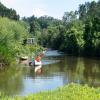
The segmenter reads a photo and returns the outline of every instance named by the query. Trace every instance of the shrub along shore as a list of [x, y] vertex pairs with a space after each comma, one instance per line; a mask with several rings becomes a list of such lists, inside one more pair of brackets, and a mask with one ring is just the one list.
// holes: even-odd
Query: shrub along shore
[[0, 64], [1, 68], [3, 66], [7, 66], [11, 64], [11, 63], [16, 61], [16, 59], [20, 58], [18, 57], [28, 56], [32, 56], [32, 53], [37, 54], [35, 53], [39, 52], [43, 50], [43, 46], [42, 48], [39, 44], [36, 43], [32, 44], [25, 44], [24, 41], [26, 39], [30, 37], [30, 36], [27, 29], [27, 24], [25, 22], [21, 21], [16, 21], [3, 17], [5, 18], [0, 17], [0, 24], [1, 22], [0, 27]]
[[1, 100], [100, 100], [100, 88], [96, 88], [90, 87], [86, 85], [83, 86], [78, 84], [70, 83], [72, 84], [69, 84], [65, 86], [59, 88], [55, 90], [51, 90], [34, 94], [31, 94], [27, 96], [21, 97], [22, 96], [17, 96], [13, 98], [5, 96], [1, 94], [0, 99]]

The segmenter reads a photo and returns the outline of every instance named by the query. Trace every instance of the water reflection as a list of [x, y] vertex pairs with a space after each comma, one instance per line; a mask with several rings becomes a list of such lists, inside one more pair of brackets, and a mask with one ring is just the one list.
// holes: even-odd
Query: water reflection
[[[7, 95], [14, 95], [19, 93], [22, 89], [23, 88], [22, 77], [23, 76], [22, 73], [21, 68], [19, 71], [19, 68], [15, 66], [12, 67], [8, 68], [10, 69], [6, 69], [2, 71], [0, 71], [0, 92], [5, 93]], [[17, 68], [14, 68], [15, 67]]]
[[43, 71], [42, 70], [42, 65], [38, 65], [40, 66], [35, 66], [34, 72], [39, 75], [41, 75]]
[[[73, 82], [81, 84], [87, 84], [90, 86], [100, 86], [100, 60], [98, 60], [87, 58], [77, 57], [62, 55], [58, 53], [60, 52], [55, 51], [49, 51], [49, 54], [48, 51], [46, 55], [42, 60], [42, 66], [29, 66], [27, 65], [27, 61], [21, 62], [21, 64], [11, 67], [7, 67], [9, 68], [0, 72], [0, 91], [5, 93], [8, 95], [27, 95], [27, 94], [39, 92], [45, 90], [51, 90], [69, 83]], [[51, 53], [53, 52], [53, 54]], [[55, 56], [54, 54], [55, 52]]]
[[89, 84], [91, 86], [100, 86], [100, 64], [97, 60], [93, 59], [83, 59], [84, 63], [84, 65], [85, 69], [83, 74], [84, 76], [85, 81], [83, 82]]
[[66, 82], [66, 78], [67, 76], [67, 83], [74, 82], [78, 82], [78, 77], [79, 79], [77, 71], [78, 58], [70, 56], [69, 57], [65, 57], [65, 61], [64, 59], [65, 63], [64, 66], [65, 64], [64, 71], [66, 74], [64, 75], [66, 75], [64, 78], [64, 85]]

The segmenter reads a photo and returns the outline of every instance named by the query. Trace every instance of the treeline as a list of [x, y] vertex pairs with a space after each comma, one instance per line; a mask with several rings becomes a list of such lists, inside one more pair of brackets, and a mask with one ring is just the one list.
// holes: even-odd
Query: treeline
[[7, 17], [14, 20], [19, 20], [20, 16], [18, 15], [14, 9], [10, 9], [6, 7], [0, 2], [0, 16], [3, 17]]
[[[79, 5], [79, 7], [78, 11], [65, 12], [62, 18], [62, 20], [56, 19], [52, 18], [54, 17], [46, 16], [42, 16], [38, 18], [34, 16], [33, 16], [26, 18], [25, 17], [21, 20], [19, 20], [19, 14], [18, 16], [15, 10], [6, 8], [5, 6], [0, 3], [0, 49], [0, 63], [3, 62], [8, 64], [12, 61], [16, 59], [16, 57], [19, 57], [25, 55], [31, 54], [31, 52], [36, 51], [39, 47], [37, 49], [37, 46], [33, 46], [23, 45], [23, 40], [27, 39], [29, 37], [34, 37], [38, 44], [41, 44], [42, 46], [60, 50], [65, 52], [68, 54], [74, 55], [93, 56], [100, 57], [100, 5], [100, 0], [97, 2], [93, 1], [92, 3], [88, 2], [84, 4]], [[4, 18], [7, 17], [9, 18]]]
[[29, 32], [34, 36], [35, 36], [40, 44], [46, 47], [50, 47], [51, 48], [60, 50], [65, 52], [69, 54], [76, 55], [93, 56], [95, 56], [100, 57], [100, 0], [98, 2], [92, 1], [94, 2], [87, 2], [84, 4], [79, 5], [79, 7], [78, 11], [65, 12], [62, 18], [62, 20], [56, 19], [52, 18], [54, 17], [47, 16], [43, 16], [39, 18], [38, 18], [34, 16], [27, 18], [23, 18], [24, 21], [28, 23], [30, 27], [29, 28]]

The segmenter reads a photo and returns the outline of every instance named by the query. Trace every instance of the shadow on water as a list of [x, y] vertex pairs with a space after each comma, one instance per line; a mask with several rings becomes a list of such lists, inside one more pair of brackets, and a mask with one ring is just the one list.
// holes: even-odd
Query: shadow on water
[[[64, 68], [65, 75], [63, 80], [65, 85], [65, 83], [76, 82], [77, 80], [77, 70], [78, 58], [70, 56], [69, 57], [65, 57], [64, 62], [65, 62], [64, 65], [65, 65]], [[67, 76], [67, 81], [66, 79]]]
[[83, 75], [84, 74], [85, 81], [83, 82], [89, 84], [91, 86], [100, 86], [100, 61], [93, 59], [84, 59], [86, 58], [83, 59], [84, 63], [84, 67], [85, 67], [84, 71]]
[[17, 94], [21, 91], [23, 87], [22, 80], [22, 70], [20, 69], [19, 71], [19, 68], [15, 66], [11, 67], [5, 69], [1, 71], [0, 72], [0, 92], [5, 94], [8, 95], [13, 95]]
[[44, 58], [42, 60], [42, 66], [38, 66], [34, 67], [34, 66], [29, 67], [27, 61], [21, 62], [23, 64], [19, 64], [15, 66], [8, 67], [7, 69], [0, 72], [0, 91], [6, 94], [7, 95], [27, 95], [31, 93], [35, 93], [46, 90], [56, 89], [56, 88], [72, 82], [78, 83], [81, 84], [87, 84], [90, 86], [100, 86], [100, 62], [99, 60], [86, 58], [69, 56], [62, 54], [64, 53], [60, 53], [57, 51], [47, 51]]

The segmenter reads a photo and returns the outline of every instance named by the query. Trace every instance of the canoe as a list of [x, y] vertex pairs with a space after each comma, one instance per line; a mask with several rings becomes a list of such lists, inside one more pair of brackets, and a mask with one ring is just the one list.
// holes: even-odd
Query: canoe
[[40, 60], [39, 62], [35, 60], [28, 63], [30, 64], [28, 65], [33, 66], [41, 66], [42, 64], [42, 62]]
[[20, 60], [27, 60], [29, 58], [26, 56], [22, 57], [20, 57]]

